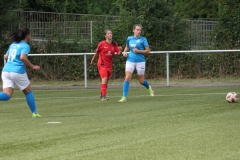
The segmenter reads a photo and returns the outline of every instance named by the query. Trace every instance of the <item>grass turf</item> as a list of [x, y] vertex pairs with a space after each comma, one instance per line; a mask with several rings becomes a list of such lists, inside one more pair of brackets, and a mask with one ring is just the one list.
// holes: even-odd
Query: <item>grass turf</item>
[[[170, 77], [170, 83], [171, 85], [175, 85], [180, 84], [178, 85], [185, 84], [209, 84], [222, 84], [239, 83], [239, 77], [234, 77], [216, 78], [206, 78], [188, 79], [179, 79]], [[84, 85], [84, 81], [83, 80], [75, 81], [45, 81], [35, 80], [31, 80], [31, 85], [34, 86], [50, 86], [48, 87], [57, 86], [79, 86]], [[148, 81], [150, 84], [161, 85], [166, 86], [166, 79], [148, 79]], [[115, 80], [110, 80], [109, 83], [111, 85], [122, 85], [123, 81], [123, 79], [113, 79]], [[100, 79], [92, 80], [88, 79], [87, 83], [88, 83], [89, 86], [94, 85], [100, 86], [99, 85]], [[130, 84], [139, 85], [139, 83], [136, 79], [132, 78], [134, 79], [130, 82], [132, 83]], [[135, 76], [136, 76], [136, 74], [132, 75]]]
[[[174, 159], [178, 160], [183, 159], [239, 159], [240, 155], [240, 140], [239, 136], [240, 128], [240, 103], [230, 104], [225, 101], [226, 94], [230, 91], [240, 92], [239, 87], [213, 87], [171, 88], [155, 88], [156, 96], [151, 98], [145, 88], [134, 88], [130, 89], [129, 95], [127, 103], [120, 103], [116, 102], [121, 98], [121, 89], [109, 89], [108, 93], [110, 100], [106, 102], [101, 102], [99, 98], [99, 89], [55, 90], [34, 90], [39, 112], [43, 117], [38, 119], [31, 118], [31, 114], [25, 102], [25, 98], [21, 92], [16, 90], [12, 99], [8, 102], [1, 102], [0, 113], [0, 124], [1, 128], [0, 147], [0, 159], [6, 160], [11, 159], [24, 160], [29, 159], [33, 160], [38, 159], [46, 160], [85, 159], [111, 160], [116, 159], [137, 159], [141, 160], [152, 159]], [[47, 122], [62, 122], [57, 124], [50, 124]]]

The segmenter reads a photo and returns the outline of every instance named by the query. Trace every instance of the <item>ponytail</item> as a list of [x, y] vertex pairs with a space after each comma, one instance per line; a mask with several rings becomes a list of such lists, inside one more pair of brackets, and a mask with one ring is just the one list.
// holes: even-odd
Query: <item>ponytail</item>
[[117, 43], [112, 39], [112, 43], [115, 47]]
[[7, 38], [15, 42], [20, 42], [20, 41], [25, 39], [28, 34], [30, 34], [30, 29], [28, 28], [21, 28], [23, 29], [19, 29], [16, 31], [10, 32], [6, 34], [6, 38]]

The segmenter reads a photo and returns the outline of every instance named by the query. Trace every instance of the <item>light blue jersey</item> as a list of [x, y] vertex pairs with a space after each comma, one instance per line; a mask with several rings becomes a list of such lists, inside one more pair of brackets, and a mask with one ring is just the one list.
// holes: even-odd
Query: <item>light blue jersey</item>
[[11, 44], [7, 52], [8, 56], [8, 58], [7, 62], [2, 71], [3, 72], [13, 72], [21, 74], [24, 74], [26, 72], [25, 68], [25, 64], [23, 62], [20, 58], [21, 54], [26, 54], [27, 56], [30, 50], [30, 46], [24, 41], [22, 41], [18, 43], [15, 42]]
[[145, 47], [149, 46], [148, 42], [146, 38], [141, 36], [136, 38], [133, 36], [129, 36], [126, 41], [126, 43], [128, 46], [130, 50], [130, 52], [128, 56], [127, 61], [134, 62], [145, 62], [145, 58], [144, 54], [138, 53], [134, 53], [133, 50], [135, 48], [139, 50], [145, 50]]

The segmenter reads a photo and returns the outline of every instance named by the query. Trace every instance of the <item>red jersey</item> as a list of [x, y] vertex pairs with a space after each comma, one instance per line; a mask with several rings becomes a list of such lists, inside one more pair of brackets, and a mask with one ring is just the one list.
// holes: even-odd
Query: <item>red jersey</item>
[[105, 39], [104, 41], [101, 41], [98, 45], [97, 49], [96, 50], [97, 53], [99, 53], [98, 66], [101, 67], [112, 68], [112, 60], [114, 56], [115, 52], [120, 52], [119, 47], [118, 49], [118, 44], [115, 45], [107, 43]]

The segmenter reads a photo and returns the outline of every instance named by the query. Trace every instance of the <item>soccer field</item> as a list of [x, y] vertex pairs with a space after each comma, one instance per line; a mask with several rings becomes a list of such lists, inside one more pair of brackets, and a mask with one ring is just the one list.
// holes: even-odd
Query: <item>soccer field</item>
[[34, 90], [39, 113], [44, 117], [40, 118], [31, 118], [31, 114], [28, 108], [23, 95], [20, 91], [16, 90], [12, 99], [8, 102], [1, 102], [0, 113], [0, 124], [1, 128], [0, 133], [0, 160], [6, 160], [10, 159], [15, 160], [65, 160], [69, 159], [80, 160], [90, 159], [103, 160], [165, 160], [172, 159], [176, 160], [215, 159], [239, 159], [240, 155], [240, 103], [230, 104], [226, 102], [225, 97], [229, 91], [234, 91], [240, 94], [240, 88], [234, 86], [230, 87], [186, 87], [154, 88], [156, 97], [150, 97], [146, 89], [142, 88], [131, 88], [129, 94], [128, 103], [120, 103], [116, 102], [121, 98], [121, 89], [109, 89], [108, 93], [110, 100], [106, 102], [101, 102], [99, 96], [99, 89], [46, 90]]

